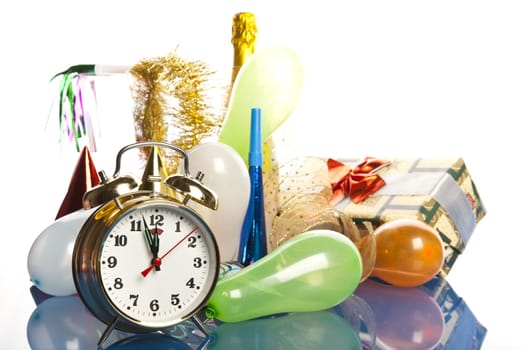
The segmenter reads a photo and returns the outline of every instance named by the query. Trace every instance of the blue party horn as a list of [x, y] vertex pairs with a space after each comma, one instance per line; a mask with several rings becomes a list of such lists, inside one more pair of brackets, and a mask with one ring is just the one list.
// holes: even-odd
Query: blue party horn
[[249, 163], [249, 172], [251, 188], [250, 199], [241, 232], [240, 242], [238, 254], [238, 262], [244, 266], [247, 266], [265, 256], [267, 252], [264, 204], [263, 180], [262, 175], [263, 154], [262, 149], [261, 126], [261, 108], [252, 108], [251, 113], [251, 129], [250, 140]]

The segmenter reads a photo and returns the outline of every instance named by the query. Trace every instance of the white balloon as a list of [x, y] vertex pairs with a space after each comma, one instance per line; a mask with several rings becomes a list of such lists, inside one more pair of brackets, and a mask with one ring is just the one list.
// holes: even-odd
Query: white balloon
[[60, 218], [48, 227], [36, 238], [29, 252], [27, 262], [27, 266], [30, 278], [36, 287], [45, 293], [54, 296], [65, 296], [75, 294], [76, 290], [73, 280], [72, 273], [72, 254], [75, 241], [79, 231], [84, 223], [95, 209], [95, 208], [87, 210], [81, 209], [64, 216]]
[[191, 206], [198, 211], [206, 221], [212, 230], [218, 243], [221, 262], [233, 261], [237, 259], [237, 254], [242, 226], [250, 198], [250, 179], [248, 170], [241, 156], [231, 147], [225, 144], [213, 141], [197, 145], [188, 152], [190, 172], [194, 177], [198, 171], [204, 173], [203, 183], [217, 194], [219, 206], [215, 211], [196, 204]]

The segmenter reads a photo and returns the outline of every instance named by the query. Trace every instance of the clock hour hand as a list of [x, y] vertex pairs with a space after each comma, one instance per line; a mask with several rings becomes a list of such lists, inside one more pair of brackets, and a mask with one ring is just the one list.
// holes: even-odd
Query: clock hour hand
[[142, 220], [145, 228], [144, 229], [144, 235], [146, 239], [148, 246], [152, 252], [153, 254], [153, 245], [154, 247], [153, 237], [144, 217], [142, 217]]

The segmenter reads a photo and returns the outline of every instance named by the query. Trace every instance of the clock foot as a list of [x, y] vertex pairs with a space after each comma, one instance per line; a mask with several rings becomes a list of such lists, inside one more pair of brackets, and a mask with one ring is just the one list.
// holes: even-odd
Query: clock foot
[[197, 315], [195, 315], [191, 317], [191, 319], [197, 327], [206, 337], [207, 338], [209, 338], [211, 334], [204, 324]]
[[118, 321], [118, 317], [115, 316], [111, 323], [108, 326], [102, 334], [97, 344], [98, 345], [98, 349], [102, 349], [102, 346], [109, 336], [112, 331], [115, 327]]

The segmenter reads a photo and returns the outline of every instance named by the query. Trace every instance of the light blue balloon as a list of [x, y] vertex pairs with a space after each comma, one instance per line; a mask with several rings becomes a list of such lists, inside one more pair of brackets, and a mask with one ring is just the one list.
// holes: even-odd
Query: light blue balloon
[[27, 263], [27, 268], [29, 273], [30, 279], [36, 287], [45, 293], [54, 296], [65, 296], [74, 294], [77, 292], [74, 284], [72, 272], [72, 253], [76, 238], [83, 224], [96, 208], [87, 210], [81, 209], [64, 216], [57, 220], [42, 231], [33, 243], [28, 254]]

